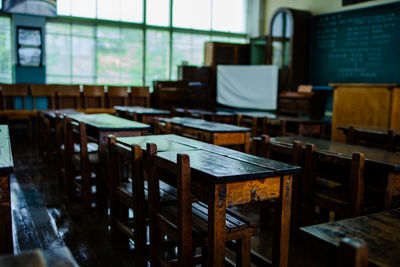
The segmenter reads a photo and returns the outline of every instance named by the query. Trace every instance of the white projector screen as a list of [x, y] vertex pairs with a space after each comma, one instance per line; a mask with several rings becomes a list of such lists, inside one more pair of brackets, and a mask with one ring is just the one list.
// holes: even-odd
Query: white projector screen
[[245, 66], [231, 65], [217, 65], [217, 102], [220, 104], [237, 108], [243, 108], [269, 110], [275, 110], [277, 106], [278, 74], [278, 67], [270, 65]]

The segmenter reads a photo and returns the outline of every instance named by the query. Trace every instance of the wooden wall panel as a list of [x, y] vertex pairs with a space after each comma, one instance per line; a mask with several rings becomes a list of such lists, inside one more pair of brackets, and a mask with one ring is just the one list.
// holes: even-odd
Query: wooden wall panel
[[364, 85], [360, 84], [336, 84], [334, 91], [334, 99], [332, 119], [332, 133], [331, 137], [332, 141], [346, 142], [344, 134], [336, 129], [337, 126], [348, 125], [370, 125], [375, 126], [388, 127], [390, 122], [391, 87], [391, 85], [368, 84]]
[[390, 123], [390, 128], [400, 130], [400, 88], [396, 88], [394, 89], [393, 90], [392, 95]]

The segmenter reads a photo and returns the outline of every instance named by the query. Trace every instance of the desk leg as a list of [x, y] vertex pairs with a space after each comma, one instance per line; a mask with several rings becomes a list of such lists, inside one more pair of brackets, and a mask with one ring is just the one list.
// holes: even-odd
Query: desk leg
[[7, 176], [0, 176], [0, 254], [6, 254], [13, 253], [12, 229], [11, 214], [10, 188], [10, 178], [7, 174]]
[[244, 146], [244, 152], [246, 153], [250, 153], [250, 144], [251, 146], [250, 141], [251, 137], [250, 133], [246, 133], [245, 135]]
[[107, 177], [108, 171], [107, 148], [108, 144], [108, 140], [107, 138], [109, 133], [100, 131], [99, 134], [98, 144], [99, 148], [99, 161], [100, 165], [99, 170], [99, 177], [95, 177], [98, 179], [96, 190], [98, 190], [99, 200], [98, 198], [99, 206], [103, 212], [104, 209], [105, 213], [106, 215], [107, 213], [107, 204], [108, 196], [111, 193], [106, 191], [106, 188], [110, 188], [106, 185], [108, 185]]
[[225, 238], [226, 231], [225, 227], [226, 209], [226, 185], [220, 184], [214, 184], [210, 191], [211, 194], [209, 199], [208, 230], [208, 253], [207, 266], [219, 267], [225, 266]]
[[290, 231], [291, 202], [292, 192], [292, 183], [293, 175], [281, 177], [280, 190], [280, 196], [278, 202], [276, 206], [276, 214], [274, 222], [274, 230], [273, 251], [272, 266], [278, 267], [284, 267], [288, 266], [289, 247]]

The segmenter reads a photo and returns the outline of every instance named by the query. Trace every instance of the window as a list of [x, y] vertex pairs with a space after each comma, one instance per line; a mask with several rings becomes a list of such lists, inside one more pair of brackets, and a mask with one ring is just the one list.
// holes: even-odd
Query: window
[[[178, 79], [178, 66], [184, 63], [199, 66], [203, 65], [204, 49], [204, 42], [213, 41], [243, 43], [247, 42], [245, 32], [246, 0], [93, 0], [57, 0], [57, 9], [60, 18], [48, 19], [46, 27], [46, 74], [48, 83], [75, 83], [129, 85], [147, 85], [151, 86], [154, 80]], [[73, 17], [84, 17], [79, 20]]]
[[200, 0], [202, 1], [194, 0], [173, 0], [173, 27], [188, 28], [204, 30], [211, 30], [211, 0]]
[[183, 33], [173, 33], [172, 70], [172, 79], [178, 79], [178, 66], [184, 62], [190, 65], [195, 65], [199, 66], [203, 65], [204, 57], [203, 59], [204, 49], [204, 43], [210, 40], [210, 37], [207, 35], [189, 34]]
[[165, 31], [148, 30], [146, 33], [146, 70], [145, 85], [151, 86], [153, 80], [168, 80], [169, 78], [169, 32]]
[[169, 26], [170, 14], [170, 0], [146, 0], [147, 5], [146, 10], [146, 23], [150, 25], [163, 26]]
[[0, 82], [5, 83], [11, 83], [12, 81], [11, 55], [11, 33], [10, 18], [8, 17], [0, 17]]
[[137, 29], [111, 27], [109, 26], [97, 26], [97, 68], [97, 83], [104, 84], [121, 84], [142, 85], [142, 65], [143, 51], [142, 46], [143, 38], [142, 31]]

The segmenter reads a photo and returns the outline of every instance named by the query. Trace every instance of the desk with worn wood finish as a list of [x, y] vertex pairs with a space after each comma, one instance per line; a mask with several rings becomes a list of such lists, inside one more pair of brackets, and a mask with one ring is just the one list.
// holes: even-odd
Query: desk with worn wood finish
[[296, 141], [313, 144], [316, 146], [317, 150], [326, 153], [336, 154], [351, 158], [354, 152], [359, 152], [365, 154], [365, 180], [366, 190], [372, 190], [376, 191], [377, 198], [373, 200], [372, 205], [377, 205], [378, 210], [389, 209], [392, 201], [393, 191], [400, 189], [400, 155], [398, 154], [382, 150], [347, 144], [309, 137], [301, 136], [292, 136], [288, 137], [281, 137], [271, 138], [269, 142], [290, 146]]
[[367, 146], [371, 145], [385, 149], [389, 151], [395, 151], [397, 146], [400, 142], [400, 130], [390, 129], [386, 127], [373, 126], [363, 125], [351, 125], [347, 126], [338, 126], [337, 129], [342, 131], [346, 135], [347, 143], [350, 144], [355, 144], [359, 141], [364, 141]]
[[0, 254], [13, 253], [12, 229], [11, 209], [10, 188], [10, 175], [13, 171], [13, 161], [8, 127], [8, 125], [0, 125]]
[[301, 228], [301, 231], [308, 237], [315, 248], [318, 248], [318, 253], [328, 251], [327, 255], [318, 255], [328, 261], [327, 263], [332, 259], [337, 259], [339, 244], [340, 240], [345, 237], [362, 239], [366, 244], [369, 251], [369, 263], [373, 266], [399, 266], [400, 262], [400, 255], [399, 251], [400, 245], [400, 208], [388, 211], [354, 218], [327, 223]]
[[175, 112], [177, 116], [190, 116], [196, 118], [200, 118], [209, 121], [225, 123], [233, 124], [235, 122], [236, 118], [236, 114], [232, 112], [215, 110], [216, 111], [209, 110], [193, 109], [177, 108], [176, 107]]
[[170, 115], [170, 111], [151, 108], [149, 108], [138, 106], [114, 106], [114, 109], [123, 117], [139, 121], [143, 123], [147, 123], [150, 124], [154, 123], [157, 117], [167, 117]]
[[[298, 173], [301, 169], [298, 167], [251, 155], [234, 150], [175, 135], [159, 135], [157, 136], [122, 138], [117, 139], [131, 144], [135, 143], [141, 145], [144, 149], [145, 143], [150, 142], [157, 144], [160, 151], [157, 155], [169, 161], [175, 162], [177, 152], [181, 152], [189, 155], [192, 172], [192, 192], [201, 200], [208, 204], [209, 209], [208, 254], [208, 266], [225, 266], [225, 223], [226, 207], [256, 201], [277, 198], [280, 209], [277, 209], [277, 216], [275, 222], [275, 232], [273, 250], [272, 266], [287, 266], [288, 256], [289, 240], [291, 196], [293, 174]], [[167, 150], [176, 147], [177, 151]]]
[[172, 128], [170, 132], [178, 132], [184, 136], [196, 139], [216, 145], [239, 145], [244, 147], [244, 151], [248, 153], [250, 149], [250, 139], [251, 129], [228, 124], [213, 122], [205, 121], [205, 120], [187, 117], [174, 117], [172, 118], [160, 118], [159, 121], [167, 123], [170, 123]]

